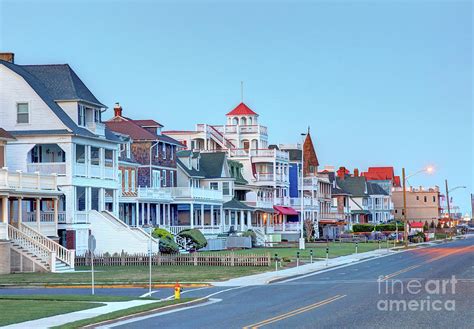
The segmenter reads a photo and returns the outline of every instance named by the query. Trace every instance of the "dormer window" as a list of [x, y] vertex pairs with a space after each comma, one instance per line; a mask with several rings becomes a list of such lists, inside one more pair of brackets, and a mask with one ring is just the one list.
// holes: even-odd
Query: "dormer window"
[[78, 125], [81, 126], [85, 126], [85, 117], [86, 119], [85, 112], [85, 107], [83, 105], [79, 104], [78, 105]]
[[94, 112], [94, 122], [99, 123], [101, 122], [101, 113], [100, 109], [95, 109]]
[[166, 144], [164, 143], [163, 142], [162, 147], [163, 159], [166, 159]]

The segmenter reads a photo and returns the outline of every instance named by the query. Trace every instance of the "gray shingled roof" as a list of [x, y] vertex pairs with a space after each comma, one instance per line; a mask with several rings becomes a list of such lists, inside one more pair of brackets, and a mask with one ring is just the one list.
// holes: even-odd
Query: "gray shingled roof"
[[[17, 74], [21, 76], [47, 105], [65, 126], [69, 129], [71, 133], [87, 137], [99, 137], [87, 129], [78, 126], [64, 111], [55, 101], [56, 100], [51, 93], [63, 100], [67, 99], [68, 95], [63, 95], [65, 96], [60, 98], [59, 91], [55, 92], [52, 90], [53, 86], [52, 82], [43, 83], [41, 74], [34, 74], [30, 72], [32, 66], [27, 66], [30, 70], [26, 69], [25, 66], [17, 65], [7, 61], [0, 60], [0, 64], [2, 64]], [[105, 132], [106, 138], [113, 141], [119, 141], [114, 134], [112, 134], [106, 127]], [[40, 134], [45, 131], [30, 132], [34, 134]], [[85, 97], [85, 91], [83, 91], [81, 86], [81, 93]], [[75, 73], [74, 74], [78, 80], [82, 83]], [[14, 134], [20, 135], [19, 130]], [[69, 66], [67, 67], [73, 72]], [[25, 135], [29, 132], [28, 130]], [[87, 87], [83, 86], [87, 89]]]
[[24, 69], [39, 79], [46, 88], [51, 97], [56, 101], [61, 100], [79, 100], [91, 103], [100, 107], [106, 108], [92, 93], [72, 69], [68, 64], [57, 64], [53, 65], [22, 65], [23, 69]]
[[348, 176], [343, 179], [337, 178], [336, 181], [337, 187], [338, 187], [343, 191], [354, 196], [355, 197], [361, 197], [369, 195], [365, 192], [366, 186], [366, 182], [365, 177], [352, 177]]
[[223, 204], [223, 208], [226, 209], [236, 210], [255, 211], [255, 208], [248, 206], [240, 201], [236, 200], [237, 199], [233, 199]]
[[201, 153], [200, 158], [199, 166], [201, 171], [205, 173], [204, 177], [209, 179], [216, 178], [221, 178], [224, 164], [227, 155], [223, 152], [214, 152], [212, 153]]
[[381, 186], [376, 183], [368, 182], [367, 183], [367, 187], [369, 196], [370, 195], [389, 195]]

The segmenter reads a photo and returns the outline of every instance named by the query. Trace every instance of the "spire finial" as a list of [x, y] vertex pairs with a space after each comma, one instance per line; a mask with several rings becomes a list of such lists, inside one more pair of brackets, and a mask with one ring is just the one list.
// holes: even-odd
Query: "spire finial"
[[310, 134], [310, 126], [308, 126], [307, 133], [308, 134]]

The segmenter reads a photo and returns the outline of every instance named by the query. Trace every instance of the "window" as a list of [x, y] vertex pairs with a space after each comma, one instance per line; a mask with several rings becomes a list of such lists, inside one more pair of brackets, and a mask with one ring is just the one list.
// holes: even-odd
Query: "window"
[[229, 182], [224, 182], [222, 183], [223, 193], [225, 195], [230, 195], [230, 186]]
[[79, 104], [78, 105], [78, 125], [81, 126], [85, 126], [85, 107], [83, 105]]
[[135, 192], [136, 178], [136, 174], [135, 170], [131, 170], [131, 191], [134, 192]]
[[174, 158], [174, 152], [175, 146], [171, 145], [170, 148], [170, 159], [173, 160]]
[[84, 187], [76, 187], [76, 199], [77, 203], [76, 208], [77, 211], [85, 211], [86, 209], [86, 188]]
[[28, 103], [18, 103], [17, 106], [17, 123], [20, 124], [28, 124], [29, 122], [29, 112]]
[[153, 170], [152, 173], [152, 187], [157, 188], [161, 186], [161, 171], [157, 170]]
[[99, 188], [91, 188], [91, 209], [94, 210], [98, 211], [99, 209]]
[[100, 165], [100, 149], [97, 147], [91, 147], [91, 164], [94, 165]]
[[436, 200], [436, 196], [433, 196], [433, 201], [435, 204]]
[[105, 166], [108, 167], [113, 167], [114, 163], [113, 150], [111, 150], [105, 149]]
[[427, 196], [424, 196], [424, 202], [427, 202]]
[[174, 186], [174, 173], [175, 172], [171, 171], [169, 173], [170, 182], [169, 186], [172, 187]]
[[84, 164], [85, 162], [85, 145], [76, 144], [76, 163], [80, 163]]
[[129, 142], [128, 143], [127, 142], [125, 146], [126, 152], [126, 158], [131, 158], [131, 143]]
[[166, 154], [167, 148], [165, 143], [162, 144], [162, 149], [163, 159], [166, 159], [167, 154], [166, 156]]
[[217, 190], [218, 190], [218, 183], [216, 182], [211, 182], [210, 185], [210, 189]]
[[416, 200], [419, 200], [419, 196], [416, 196]]
[[130, 190], [129, 185], [129, 170], [125, 170], [124, 183], [125, 187], [124, 185], [124, 191], [127, 192]]
[[94, 122], [98, 123], [101, 122], [101, 111], [99, 109], [95, 109], [97, 110], [94, 110]]
[[123, 182], [122, 178], [123, 172], [122, 174], [122, 170], [119, 170], [118, 172], [118, 176], [119, 186], [121, 190], [124, 190]]
[[162, 170], [162, 186], [165, 187], [167, 186], [167, 172], [166, 170]]

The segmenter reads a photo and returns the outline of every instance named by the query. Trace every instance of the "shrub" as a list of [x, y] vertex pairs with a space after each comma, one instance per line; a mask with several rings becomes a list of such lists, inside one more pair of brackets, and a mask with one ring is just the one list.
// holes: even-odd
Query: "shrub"
[[188, 229], [181, 231], [178, 235], [181, 237], [190, 239], [193, 245], [193, 250], [198, 250], [205, 247], [207, 245], [207, 241], [203, 234], [197, 229]]
[[250, 229], [242, 233], [242, 236], [245, 237], [251, 237], [252, 248], [253, 247], [255, 247], [257, 243], [257, 238], [256, 233], [252, 230]]
[[160, 228], [155, 228], [152, 233], [152, 237], [162, 239], [166, 237], [173, 239], [173, 235], [168, 231], [166, 229]]
[[178, 252], [179, 250], [179, 248], [174, 239], [169, 237], [170, 236], [166, 236], [162, 238], [159, 238], [159, 249], [161, 253], [169, 254]]
[[361, 232], [372, 232], [374, 229], [374, 225], [372, 224], [354, 224], [352, 228], [354, 233]]

